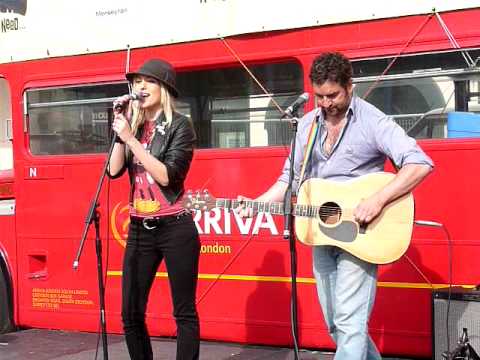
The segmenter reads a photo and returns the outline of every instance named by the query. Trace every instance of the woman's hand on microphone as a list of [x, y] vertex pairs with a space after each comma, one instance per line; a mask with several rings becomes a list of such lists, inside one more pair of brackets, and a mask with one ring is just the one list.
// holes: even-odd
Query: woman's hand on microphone
[[113, 102], [113, 109], [115, 114], [121, 113], [125, 113], [125, 110], [129, 107], [132, 96], [127, 94], [116, 98]]
[[132, 111], [131, 106], [131, 95], [126, 94], [117, 98], [113, 101], [114, 119], [112, 126], [113, 131], [117, 132], [118, 139], [122, 141], [116, 141], [126, 143], [129, 139], [133, 137], [130, 125], [130, 120]]
[[125, 143], [127, 143], [130, 139], [134, 137], [130, 125], [125, 116], [121, 113], [117, 113], [114, 118], [113, 125], [112, 123], [112, 128], [120, 139]]

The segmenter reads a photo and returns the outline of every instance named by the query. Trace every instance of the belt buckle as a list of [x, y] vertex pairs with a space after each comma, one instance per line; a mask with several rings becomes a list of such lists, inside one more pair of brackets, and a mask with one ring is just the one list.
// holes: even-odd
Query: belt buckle
[[158, 226], [154, 225], [156, 226], [150, 226], [147, 224], [148, 220], [154, 220], [154, 218], [144, 218], [142, 221], [142, 223], [145, 229], [150, 230], [152, 230], [156, 228]]

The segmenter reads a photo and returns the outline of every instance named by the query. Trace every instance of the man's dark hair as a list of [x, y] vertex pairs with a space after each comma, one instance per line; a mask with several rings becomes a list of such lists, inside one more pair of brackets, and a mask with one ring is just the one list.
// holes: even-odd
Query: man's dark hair
[[313, 84], [323, 85], [327, 80], [340, 84], [343, 88], [347, 88], [352, 78], [353, 71], [351, 63], [347, 57], [338, 52], [326, 52], [315, 58], [312, 64], [309, 77]]

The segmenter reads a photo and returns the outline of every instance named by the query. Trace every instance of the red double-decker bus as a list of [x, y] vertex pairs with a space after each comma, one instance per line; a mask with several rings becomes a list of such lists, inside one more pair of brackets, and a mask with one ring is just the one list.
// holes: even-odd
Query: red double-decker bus
[[[325, 9], [320, 2], [224, 1], [130, 2], [79, 4], [57, 0], [29, 0], [16, 7], [6, 0], [0, 2], [0, 330], [8, 331], [18, 327], [97, 331], [99, 311], [94, 231], [89, 232], [78, 270], [72, 268], [87, 213], [108, 151], [113, 98], [129, 92], [124, 75], [128, 67], [136, 68], [147, 59], [157, 57], [170, 61], [178, 71], [179, 110], [192, 118], [198, 137], [198, 146], [186, 184], [189, 189], [207, 189], [217, 197], [257, 196], [276, 179], [288, 153], [291, 134], [289, 123], [282, 121], [272, 98], [284, 108], [304, 92], [312, 92], [308, 76], [310, 62], [322, 51], [342, 51], [353, 61], [355, 91], [393, 118], [418, 141], [436, 164], [436, 170], [415, 191], [415, 219], [440, 223], [443, 227], [415, 226], [410, 247], [402, 259], [380, 268], [377, 298], [369, 328], [382, 353], [424, 357], [432, 355], [431, 290], [451, 283], [472, 288], [480, 282], [476, 259], [480, 254], [480, 230], [476, 228], [476, 209], [480, 196], [477, 175], [480, 171], [480, 142], [476, 129], [456, 133], [449, 121], [449, 112], [476, 112], [479, 108], [480, 9], [477, 1], [456, 1], [433, 10], [420, 2], [406, 1], [387, 5], [377, 0], [363, 1], [362, 7], [338, 5]], [[193, 213], [202, 243], [197, 297], [202, 339], [291, 346], [289, 244], [282, 239], [283, 219], [264, 212], [246, 220], [226, 210]], [[104, 183], [99, 200], [101, 237], [104, 247], [107, 331], [120, 334], [121, 264], [128, 224], [127, 178]], [[311, 248], [298, 243], [298, 306], [300, 347], [333, 349], [320, 311], [311, 266]], [[147, 320], [151, 334], [160, 336], [175, 334], [165, 269], [161, 267], [152, 291]], [[268, 92], [263, 92], [241, 63], [252, 72]], [[315, 101], [309, 100], [304, 111], [312, 110]], [[449, 244], [453, 271], [449, 273]]]

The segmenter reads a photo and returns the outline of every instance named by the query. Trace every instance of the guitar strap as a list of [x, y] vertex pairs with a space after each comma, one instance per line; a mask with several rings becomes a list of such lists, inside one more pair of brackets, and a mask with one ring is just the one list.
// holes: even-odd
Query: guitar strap
[[311, 157], [311, 156], [315, 142], [316, 141], [319, 129], [318, 122], [318, 115], [316, 115], [314, 120], [312, 122], [309, 132], [307, 144], [304, 155], [302, 167], [300, 175], [299, 184], [300, 185], [303, 181], [304, 176], [306, 168], [307, 165]]

